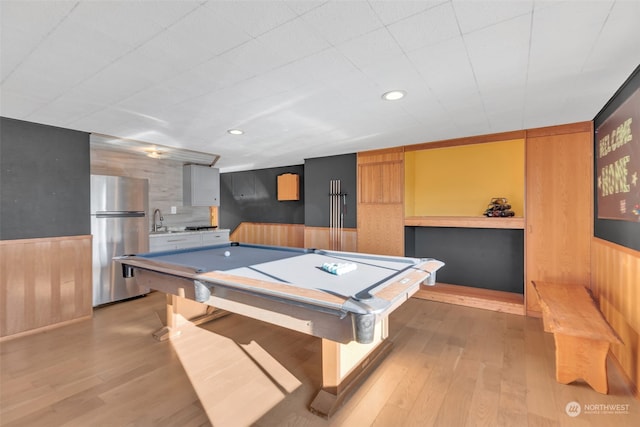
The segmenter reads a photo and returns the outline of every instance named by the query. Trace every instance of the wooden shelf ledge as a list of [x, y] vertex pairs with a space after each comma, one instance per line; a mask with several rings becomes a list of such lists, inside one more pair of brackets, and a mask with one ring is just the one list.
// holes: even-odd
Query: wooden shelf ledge
[[452, 217], [446, 216], [412, 216], [405, 217], [404, 226], [433, 227], [448, 227], [471, 228], [484, 228], [507, 229], [524, 229], [525, 221], [524, 217], [513, 217], [497, 218], [499, 217], [471, 216]]
[[413, 297], [438, 302], [443, 302], [458, 305], [520, 315], [525, 315], [524, 300], [524, 296], [519, 294], [508, 292], [471, 287], [441, 283], [438, 283], [434, 286], [429, 286], [421, 285], [420, 289]]

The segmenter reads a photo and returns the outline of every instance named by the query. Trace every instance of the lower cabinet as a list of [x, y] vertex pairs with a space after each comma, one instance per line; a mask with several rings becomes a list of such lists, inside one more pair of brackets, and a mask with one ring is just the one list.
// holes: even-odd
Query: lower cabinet
[[220, 243], [229, 242], [229, 231], [217, 231], [215, 232], [207, 232], [201, 234], [202, 240], [202, 245], [205, 246]]
[[151, 252], [181, 249], [203, 246], [227, 242], [229, 241], [229, 231], [218, 231], [216, 232], [174, 233], [150, 235], [150, 241], [149, 248]]

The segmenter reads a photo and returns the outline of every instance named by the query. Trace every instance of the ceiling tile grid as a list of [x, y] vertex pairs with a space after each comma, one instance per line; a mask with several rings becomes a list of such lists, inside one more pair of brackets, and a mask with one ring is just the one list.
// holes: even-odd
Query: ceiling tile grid
[[[219, 166], [231, 170], [299, 164], [306, 158], [592, 119], [640, 62], [640, 2], [623, 0], [578, 1], [496, 0], [457, 0], [205, 1], [34, 1], [3, 0], [0, 4], [0, 115], [157, 144], [220, 154]], [[406, 98], [396, 102], [383, 101], [380, 94], [392, 89], [406, 90]], [[238, 138], [225, 131], [238, 126], [246, 132]]]

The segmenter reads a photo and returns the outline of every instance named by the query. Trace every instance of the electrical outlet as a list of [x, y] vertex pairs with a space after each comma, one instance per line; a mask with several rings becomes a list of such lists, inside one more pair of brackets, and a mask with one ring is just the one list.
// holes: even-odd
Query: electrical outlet
[[177, 214], [177, 207], [175, 206], [171, 206], [171, 214]]

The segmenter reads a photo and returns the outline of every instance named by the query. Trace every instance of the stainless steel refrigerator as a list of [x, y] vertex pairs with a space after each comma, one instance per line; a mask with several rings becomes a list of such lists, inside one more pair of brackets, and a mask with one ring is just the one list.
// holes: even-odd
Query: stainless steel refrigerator
[[91, 175], [91, 223], [93, 239], [93, 306], [123, 300], [148, 293], [149, 290], [138, 286], [133, 278], [123, 279], [119, 264], [112, 261], [115, 256], [148, 252], [149, 245], [148, 200], [148, 180], [144, 179], [98, 175]]

